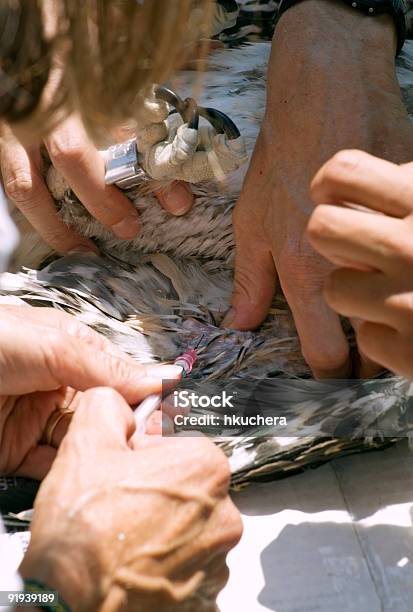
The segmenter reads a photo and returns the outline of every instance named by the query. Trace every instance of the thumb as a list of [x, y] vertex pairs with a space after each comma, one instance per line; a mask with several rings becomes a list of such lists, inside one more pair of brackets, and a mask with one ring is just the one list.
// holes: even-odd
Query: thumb
[[172, 184], [165, 188], [156, 192], [156, 196], [164, 209], [175, 216], [180, 216], [185, 214], [192, 208], [194, 201], [194, 197], [190, 185], [182, 181], [174, 181]]
[[244, 235], [236, 241], [235, 275], [233, 292], [231, 302], [232, 306], [226, 315], [222, 323], [222, 327], [244, 330], [254, 329], [264, 320], [271, 305], [275, 290], [277, 276], [271, 252], [261, 244]]
[[58, 343], [58, 349], [51, 353], [48, 362], [51, 373], [58, 382], [58, 387], [69, 386], [81, 391], [100, 386], [109, 386], [121, 394], [126, 401], [132, 405], [142, 401], [147, 395], [163, 392], [163, 380], [179, 380], [182, 370], [179, 366], [171, 365], [143, 365], [135, 363], [126, 356], [124, 358], [102, 351], [98, 354], [92, 345], [84, 343], [83, 347], [75, 338], [67, 336]]
[[129, 406], [119, 393], [108, 387], [100, 387], [86, 391], [80, 396], [68, 431], [61, 446], [90, 448], [94, 450], [100, 448], [128, 448], [128, 442], [135, 430], [135, 422], [132, 411]]

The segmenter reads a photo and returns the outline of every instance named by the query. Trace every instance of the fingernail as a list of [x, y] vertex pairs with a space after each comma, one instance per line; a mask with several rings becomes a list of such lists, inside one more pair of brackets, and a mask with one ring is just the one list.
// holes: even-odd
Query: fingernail
[[171, 187], [165, 194], [165, 202], [168, 209], [174, 216], [181, 216], [187, 213], [192, 206], [193, 200], [192, 192], [190, 190], [184, 183], [174, 183]]
[[172, 379], [181, 378], [183, 370], [181, 366], [171, 365], [160, 365], [150, 369], [150, 375], [160, 378], [165, 379]]
[[113, 232], [118, 238], [126, 240], [132, 239], [137, 236], [141, 229], [141, 224], [139, 218], [137, 214], [131, 214], [112, 226], [111, 228]]
[[221, 324], [221, 327], [231, 327], [235, 319], [236, 315], [236, 311], [232, 306], [227, 312]]

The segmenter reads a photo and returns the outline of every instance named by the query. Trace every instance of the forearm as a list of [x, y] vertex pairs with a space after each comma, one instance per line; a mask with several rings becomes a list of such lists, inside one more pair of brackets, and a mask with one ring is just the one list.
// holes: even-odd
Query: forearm
[[395, 22], [390, 14], [367, 16], [360, 11], [350, 7], [341, 0], [304, 0], [289, 8], [279, 19], [275, 32], [275, 40], [287, 34], [291, 47], [296, 49], [301, 46], [306, 53], [308, 41], [312, 41], [312, 47], [315, 53], [327, 49], [339, 51], [343, 43], [350, 47], [357, 53], [362, 50], [367, 51], [367, 44], [370, 57], [370, 65], [377, 66], [382, 56], [387, 56], [393, 64], [397, 43], [397, 38]]
[[[398, 98], [402, 110], [399, 89], [395, 74], [396, 27], [390, 15], [368, 17], [344, 4], [341, 0], [305, 0], [292, 7], [283, 14], [276, 28], [268, 71], [267, 119], [273, 121], [293, 112], [296, 117], [304, 116], [307, 122], [318, 97], [339, 96], [349, 104], [353, 114], [367, 112], [360, 104], [378, 103], [378, 99], [386, 100], [389, 96]], [[348, 123], [348, 108], [341, 109]], [[365, 91], [365, 98], [360, 97], [360, 91]], [[305, 94], [305, 105], [300, 94]]]
[[[375, 155], [383, 156], [383, 149], [395, 124], [408, 125], [408, 118], [395, 73], [396, 28], [391, 16], [368, 17], [349, 7], [339, 0], [304, 0], [284, 13], [276, 28], [268, 70], [268, 80], [266, 112], [251, 169], [252, 173], [259, 163], [262, 173], [272, 172], [275, 159], [280, 171], [286, 171], [290, 177], [296, 166], [301, 175], [296, 178], [301, 181], [302, 169], [300, 162], [306, 161], [306, 180], [310, 181], [319, 166], [340, 150], [351, 148], [363, 149]], [[407, 131], [402, 127], [398, 145], [389, 156], [390, 161], [405, 162]], [[318, 143], [318, 155], [308, 155], [308, 148], [312, 149]]]

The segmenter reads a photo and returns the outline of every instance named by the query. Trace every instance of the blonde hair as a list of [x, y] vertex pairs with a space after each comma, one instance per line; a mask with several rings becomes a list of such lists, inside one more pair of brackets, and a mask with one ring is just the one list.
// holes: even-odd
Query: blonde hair
[[[88, 130], [94, 134], [100, 133], [136, 116], [142, 99], [154, 82], [162, 82], [182, 63], [192, 43], [202, 37], [208, 35], [208, 24], [214, 0], [150, 0], [46, 0], [3, 0], [0, 4], [0, 117], [11, 124], [38, 135], [43, 134], [70, 112], [79, 111]], [[53, 7], [53, 32], [48, 34], [45, 24], [45, 15]]]

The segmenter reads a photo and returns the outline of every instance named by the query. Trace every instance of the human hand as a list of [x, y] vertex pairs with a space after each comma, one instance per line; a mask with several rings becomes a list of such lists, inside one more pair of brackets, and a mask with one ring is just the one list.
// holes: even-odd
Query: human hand
[[226, 553], [239, 541], [241, 526], [239, 515], [228, 495], [229, 469], [224, 454], [205, 438], [158, 438], [134, 435], [134, 418], [125, 401], [113, 390], [101, 388], [88, 391], [81, 398], [69, 430], [59, 450], [51, 471], [43, 482], [36, 500], [29, 547], [21, 567], [23, 578], [38, 580], [55, 589], [73, 611], [106, 610], [131, 610], [167, 612], [196, 610], [200, 612], [216, 611], [215, 598], [227, 580]]
[[[56, 454], [56, 449], [67, 430], [74, 407], [78, 401], [82, 391], [96, 386], [109, 385], [115, 389], [133, 406], [148, 395], [162, 391], [162, 379], [178, 379], [180, 370], [175, 366], [143, 366], [135, 363], [106, 339], [70, 316], [52, 309], [17, 306], [0, 306], [0, 474], [13, 474], [40, 479], [47, 473]], [[148, 433], [160, 433], [162, 424], [158, 410], [147, 427]], [[46, 433], [56, 423], [49, 441]], [[170, 424], [164, 414], [166, 429]], [[59, 419], [62, 410], [67, 415]]]
[[354, 373], [364, 377], [375, 374], [380, 368], [361, 355], [358, 362], [351, 363], [349, 346], [337, 315], [326, 303], [323, 296], [323, 287], [331, 266], [312, 249], [306, 235], [307, 223], [313, 208], [309, 195], [310, 182], [321, 165], [340, 149], [351, 147], [364, 149], [397, 162], [413, 160], [413, 130], [402, 102], [394, 73], [395, 34], [392, 19], [388, 16], [366, 19], [342, 3], [308, 0], [288, 10], [282, 17], [277, 27], [269, 70], [268, 100], [265, 119], [234, 217], [237, 251], [233, 307], [223, 324], [247, 330], [259, 325], [267, 313], [278, 280], [293, 313], [304, 356], [316, 377], [347, 377]]
[[[316, 176], [312, 185], [312, 196], [315, 204], [319, 204], [311, 217], [308, 229], [311, 244], [338, 268], [329, 276], [324, 294], [328, 303], [336, 312], [348, 317], [355, 317], [361, 320], [357, 330], [357, 342], [361, 352], [373, 360], [401, 375], [413, 378], [413, 249], [411, 240], [413, 225], [413, 163], [399, 166], [358, 151], [343, 151], [326, 163]], [[347, 208], [349, 202], [363, 208]]]
[[[135, 238], [141, 228], [139, 216], [135, 208], [125, 195], [115, 186], [105, 185], [104, 177], [105, 173], [104, 160], [88, 137], [79, 118], [72, 116], [59, 125], [44, 141], [52, 162], [90, 213], [117, 237], [124, 240]], [[0, 145], [0, 165], [4, 187], [9, 198], [48, 244], [59, 253], [65, 253], [79, 248], [97, 251], [97, 247], [89, 240], [79, 235], [59, 218], [54, 201], [42, 176], [42, 162], [39, 146], [25, 147], [17, 141], [12, 132], [4, 125]], [[163, 190], [156, 195], [162, 206], [172, 214], [182, 214], [191, 208], [193, 201], [193, 196], [189, 186], [184, 183], [174, 182], [168, 190]]]

